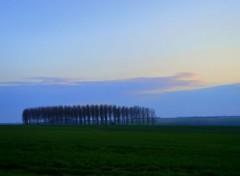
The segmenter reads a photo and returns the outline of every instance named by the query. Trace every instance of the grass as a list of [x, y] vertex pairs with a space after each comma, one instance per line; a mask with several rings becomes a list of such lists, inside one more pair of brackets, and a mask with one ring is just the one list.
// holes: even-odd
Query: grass
[[213, 175], [240, 175], [240, 128], [237, 127], [175, 126], [86, 126], [20, 126], [0, 126], [0, 175], [58, 175], [144, 175]]

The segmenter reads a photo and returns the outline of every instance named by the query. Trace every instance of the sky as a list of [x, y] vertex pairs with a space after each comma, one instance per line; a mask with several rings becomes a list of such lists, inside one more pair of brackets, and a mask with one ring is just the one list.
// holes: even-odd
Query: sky
[[5, 0], [0, 0], [0, 123], [21, 122], [21, 112], [25, 107], [67, 104], [98, 104], [102, 103], [122, 105], [142, 105], [154, 108], [159, 116], [163, 117], [184, 116], [218, 115], [240, 115], [240, 88], [240, 0], [234, 0], [134, 0]]

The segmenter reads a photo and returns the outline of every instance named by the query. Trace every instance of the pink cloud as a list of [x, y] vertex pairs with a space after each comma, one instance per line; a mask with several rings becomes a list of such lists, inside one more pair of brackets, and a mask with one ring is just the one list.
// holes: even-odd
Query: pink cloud
[[74, 78], [52, 77], [36, 77], [26, 78], [27, 81], [9, 82], [0, 83], [0, 84], [4, 84], [13, 86], [46, 85], [59, 85], [78, 86], [84, 89], [91, 88], [97, 90], [97, 89], [102, 90], [108, 90], [112, 91], [123, 92], [131, 94], [154, 94], [172, 91], [182, 90], [186, 90], [195, 88], [200, 87], [205, 84], [200, 80], [198, 80], [196, 73], [185, 72], [183, 73], [178, 73], [172, 76], [158, 77], [144, 77], [127, 79], [117, 80], [89, 81], [85, 81], [80, 78]]
[[180, 73], [177, 73], [175, 77], [174, 75], [174, 79], [178, 80], [193, 79], [197, 79], [195, 78], [199, 75], [197, 73], [189, 72], [184, 72]]

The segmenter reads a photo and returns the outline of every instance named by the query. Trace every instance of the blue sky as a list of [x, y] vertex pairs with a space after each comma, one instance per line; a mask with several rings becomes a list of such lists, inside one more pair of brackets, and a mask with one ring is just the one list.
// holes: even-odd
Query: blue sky
[[[0, 98], [0, 104], [6, 104], [0, 114], [0, 121], [4, 122], [11, 121], [20, 121], [23, 106], [58, 104], [91, 103], [141, 104], [156, 108], [159, 116], [169, 116], [207, 114], [211, 115], [230, 114], [240, 114], [239, 91], [234, 91], [240, 81], [240, 1], [236, 0], [180, 0], [48, 0], [0, 0], [0, 93], [4, 98]], [[232, 100], [231, 107], [224, 108], [217, 103], [209, 105], [213, 109], [204, 112], [204, 102], [190, 103], [187, 113], [176, 104], [177, 100], [170, 103], [165, 103], [163, 113], [159, 104], [163, 105], [162, 97], [166, 94], [177, 98], [176, 92], [181, 92], [188, 97], [190, 101], [197, 101], [198, 93], [192, 95], [192, 91], [200, 92], [207, 89], [214, 90], [223, 86], [228, 88], [210, 93], [214, 96], [223, 94], [229, 91], [232, 96], [225, 96], [220, 100], [224, 103]], [[24, 103], [19, 100], [15, 101], [15, 95], [19, 95], [24, 88], [26, 96], [33, 96], [32, 92], [39, 90], [38, 94], [43, 97], [49, 89], [53, 91], [43, 101], [33, 100], [29, 103]], [[53, 97], [62, 96], [54, 93], [54, 86], [60, 88], [68, 99], [59, 101], [52, 101]], [[118, 100], [117, 94], [121, 95], [127, 91], [126, 100]], [[72, 93], [72, 89], [76, 89], [75, 93], [81, 95], [77, 101]], [[88, 98], [87, 94], [93, 94], [97, 99]], [[7, 97], [2, 95], [5, 91], [9, 92]], [[87, 90], [88, 85], [94, 86], [91, 90]], [[167, 109], [171, 109], [175, 112], [170, 114]]]

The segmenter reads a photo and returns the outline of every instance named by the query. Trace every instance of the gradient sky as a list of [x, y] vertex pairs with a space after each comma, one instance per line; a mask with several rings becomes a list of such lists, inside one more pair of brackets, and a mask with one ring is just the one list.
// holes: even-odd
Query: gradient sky
[[[31, 89], [36, 91], [40, 87], [38, 94], [44, 96], [47, 90], [53, 90], [52, 86], [64, 89], [64, 94], [70, 97], [67, 101], [52, 102], [51, 98], [58, 95], [51, 94], [43, 101], [32, 100], [26, 104], [18, 102], [27, 106], [36, 105], [86, 103], [119, 103], [115, 93], [128, 92], [126, 99], [119, 104], [142, 104], [139, 98], [144, 97], [145, 104], [156, 108], [160, 117], [162, 112], [164, 116], [210, 114], [240, 114], [240, 104], [237, 100], [240, 96], [240, 92], [231, 87], [239, 87], [240, 73], [240, 0], [234, 0], [90, 0], [0, 0], [0, 96], [7, 95], [0, 99], [0, 104], [6, 104], [0, 112], [0, 122], [19, 121], [22, 107], [15, 104], [15, 100], [24, 88], [26, 95], [31, 95]], [[202, 92], [199, 89], [215, 90], [213, 86], [220, 87], [229, 85], [236, 100], [232, 100], [231, 107], [219, 110], [219, 105], [213, 103], [211, 112], [198, 109], [206, 100], [195, 105], [188, 104], [191, 111], [183, 113], [176, 103], [168, 103], [164, 113], [158, 108], [156, 98], [168, 94], [176, 98], [176, 92], [183, 92], [193, 101], [199, 95], [193, 96], [190, 91]], [[76, 92], [82, 95], [78, 101], [70, 96], [72, 88], [78, 88]], [[96, 95], [97, 100], [84, 98], [87, 93]], [[232, 97], [225, 96], [222, 102], [230, 101]], [[95, 89], [87, 90], [88, 85], [94, 85]], [[103, 93], [108, 87], [111, 94]], [[104, 94], [109, 101], [99, 97]], [[174, 113], [167, 112], [168, 108], [173, 109]], [[217, 91], [213, 91], [212, 94], [222, 95]], [[6, 116], [11, 116], [10, 120], [6, 120]]]

